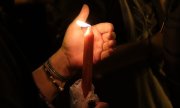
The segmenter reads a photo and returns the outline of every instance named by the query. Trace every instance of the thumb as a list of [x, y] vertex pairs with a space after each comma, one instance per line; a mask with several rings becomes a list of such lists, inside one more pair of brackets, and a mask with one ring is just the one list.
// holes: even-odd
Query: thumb
[[75, 21], [80, 20], [84, 22], [85, 22], [88, 17], [89, 13], [89, 8], [87, 4], [84, 4], [79, 14], [76, 18]]

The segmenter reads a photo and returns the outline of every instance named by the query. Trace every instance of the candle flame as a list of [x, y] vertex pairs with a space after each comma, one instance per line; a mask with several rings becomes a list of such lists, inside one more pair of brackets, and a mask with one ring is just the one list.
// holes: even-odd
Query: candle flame
[[84, 35], [84, 36], [88, 36], [88, 35], [90, 32], [90, 28], [88, 27], [85, 32]]
[[91, 25], [82, 21], [78, 20], [75, 22], [81, 27], [90, 27]]

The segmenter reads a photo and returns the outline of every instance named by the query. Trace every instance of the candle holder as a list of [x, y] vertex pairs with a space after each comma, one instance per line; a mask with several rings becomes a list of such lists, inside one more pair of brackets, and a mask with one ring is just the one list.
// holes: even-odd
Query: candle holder
[[94, 93], [94, 85], [91, 86], [91, 90], [89, 91], [87, 96], [85, 98], [83, 92], [81, 85], [82, 83], [82, 79], [80, 79], [76, 81], [70, 88], [71, 104], [71, 108], [89, 108], [89, 104], [88, 103], [93, 101], [94, 102], [100, 101], [99, 100], [98, 96]]

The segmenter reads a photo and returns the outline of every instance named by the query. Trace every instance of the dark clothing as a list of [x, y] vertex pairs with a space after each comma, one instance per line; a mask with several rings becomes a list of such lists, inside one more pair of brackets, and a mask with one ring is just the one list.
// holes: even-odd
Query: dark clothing
[[[13, 0], [0, 0], [0, 64], [1, 62], [0, 71], [0, 88], [1, 86], [0, 93], [0, 105], [6, 108], [46, 108], [47, 106], [43, 100], [39, 96], [39, 92], [32, 78], [32, 72], [38, 67], [46, 60], [60, 47], [63, 37], [59, 38], [58, 31], [65, 30], [68, 25], [63, 26], [59, 24], [64, 24], [62, 19], [65, 14], [63, 13], [59, 15], [59, 11], [54, 9], [57, 4], [55, 2], [46, 4], [42, 2], [36, 2], [36, 1], [32, 4], [27, 4], [15, 5]], [[66, 96], [69, 92], [66, 87], [62, 94], [55, 96], [57, 97], [53, 100], [53, 104], [55, 107], [68, 108], [70, 105], [69, 101], [69, 96]], [[62, 34], [64, 37], [64, 32]]]
[[[0, 98], [1, 102], [0, 103], [1, 106], [5, 106], [7, 108], [45, 108], [47, 107], [44, 100], [40, 99], [38, 90], [32, 79], [32, 71], [38, 67], [46, 60], [60, 47], [63, 37], [59, 38], [58, 31], [65, 30], [68, 25], [64, 26], [60, 26], [60, 24], [63, 24], [63, 18], [64, 13], [60, 14], [58, 13], [63, 11], [57, 11], [55, 6], [57, 5], [56, 2], [45, 4], [39, 1], [31, 4], [27, 4], [15, 5], [13, 0], [0, 0], [0, 44], [0, 64], [1, 62], [0, 71], [0, 85], [1, 89]], [[65, 108], [67, 108], [70, 106], [69, 101], [69, 97], [64, 95], [68, 94], [68, 90], [66, 91], [67, 88], [65, 86], [65, 91], [61, 95], [56, 97], [53, 102], [54, 106]], [[64, 32], [61, 34], [64, 36]]]
[[180, 101], [180, 41], [180, 36], [179, 38], [180, 32], [180, 14], [179, 16], [180, 10], [180, 1], [178, 0], [174, 0], [170, 8], [167, 16], [168, 16], [165, 24], [164, 31], [164, 36], [163, 40], [164, 48], [164, 63], [165, 61], [164, 71], [166, 72], [167, 76], [168, 86], [170, 93], [170, 97], [174, 106], [174, 108], [179, 108], [180, 106], [179, 99]]
[[45, 5], [41, 3], [36, 3], [32, 4], [23, 4], [14, 6], [13, 10], [12, 11], [11, 22], [13, 25], [10, 29], [12, 30], [14, 37], [22, 51], [27, 57], [28, 60], [35, 70], [41, 64], [49, 57], [55, 52], [54, 44], [56, 44], [55, 39], [55, 34], [51, 34], [50, 31], [51, 30], [48, 30], [47, 18], [47, 14]]
[[13, 16], [14, 3], [10, 4], [6, 4], [6, 6], [2, 4], [0, 6], [1, 7], [0, 14], [0, 105], [5, 108], [45, 108], [47, 107], [45, 103], [39, 96], [39, 92], [33, 80], [32, 75], [32, 70], [34, 69], [31, 64], [30, 66], [31, 61], [29, 61], [27, 57], [23, 52], [23, 51], [20, 46], [19, 48], [19, 43], [17, 43], [16, 36], [13, 30], [17, 30], [17, 29], [13, 27], [17, 27], [17, 25], [14, 25], [15, 20]]
[[[97, 91], [100, 90], [98, 94], [101, 98], [109, 102], [111, 107], [116, 108], [117, 105], [118, 107], [149, 108], [155, 107], [162, 108], [172, 108], [172, 104], [174, 108], [179, 108], [180, 89], [179, 76], [180, 69], [179, 54], [179, 42], [179, 30], [180, 25], [179, 12], [179, 0], [170, 0], [167, 7], [166, 10], [167, 12], [168, 10], [167, 21], [165, 22], [164, 37], [160, 37], [160, 40], [157, 39], [155, 34], [159, 32], [161, 27], [162, 23], [166, 17], [166, 13], [161, 10], [159, 3], [152, 0], [144, 0], [144, 3], [141, 5], [137, 5], [138, 0], [131, 2], [134, 0], [128, 0], [129, 5], [131, 14], [134, 19], [134, 25], [133, 22], [128, 22], [130, 16], [127, 9], [123, 14], [122, 10], [128, 7], [126, 6], [122, 7], [122, 4], [118, 6], [118, 2], [114, 3], [111, 8], [114, 12], [109, 12], [110, 16], [110, 20], [115, 26], [115, 30], [117, 34], [118, 44], [119, 42], [120, 36], [124, 35], [128, 37], [123, 39], [127, 39], [126, 41], [131, 43], [124, 44], [117, 46], [117, 50], [115, 54], [103, 61], [99, 63], [95, 69], [97, 72], [105, 74], [104, 78], [96, 87]], [[152, 38], [151, 41], [157, 41], [158, 47], [152, 43], [147, 42], [150, 39], [146, 39], [146, 32], [148, 35], [148, 37]], [[153, 3], [148, 6], [151, 6], [152, 10], [148, 11], [146, 7], [149, 3]], [[139, 41], [131, 40], [132, 35], [136, 39]], [[125, 19], [120, 19], [115, 19], [122, 16]], [[123, 20], [124, 23], [119, 23], [119, 20]], [[124, 0], [119, 0], [121, 4]], [[154, 16], [156, 20], [152, 20], [153, 16]], [[163, 38], [163, 43], [161, 46], [161, 41]], [[152, 11], [153, 14], [148, 14]], [[124, 32], [117, 32], [125, 30]], [[142, 13], [145, 15], [143, 18]], [[143, 0], [139, 2], [141, 4]], [[125, 29], [119, 29], [121, 28], [127, 28]], [[163, 49], [164, 53], [161, 53]], [[138, 8], [140, 9], [138, 13]], [[146, 18], [146, 15], [149, 17]]]
[[5, 108], [41, 108], [42, 105], [43, 107], [44, 102], [40, 99], [38, 90], [37, 89], [33, 81], [30, 69], [26, 63], [27, 63], [27, 60], [24, 59], [24, 57], [19, 49], [16, 45], [17, 45], [12, 38], [8, 31], [5, 30], [4, 25], [3, 27], [1, 22], [0, 38], [0, 65], [1, 63], [0, 70], [0, 86], [1, 90], [0, 97], [0, 105], [4, 107]]
[[[152, 76], [155, 73], [159, 74], [161, 59], [162, 53], [160, 49], [157, 54], [156, 51], [157, 49], [152, 48], [149, 42], [149, 39], [153, 38], [158, 31], [159, 33], [162, 23], [162, 22], [159, 16], [159, 8], [160, 10], [159, 4], [155, 2], [155, 3], [150, 0], [116, 0], [112, 1], [100, 1], [105, 4], [104, 8], [103, 12], [96, 14], [97, 15], [107, 12], [105, 13], [106, 18], [104, 21], [112, 22], [114, 26], [117, 38], [117, 42], [118, 46], [116, 48], [117, 51], [110, 57], [106, 59], [101, 62], [94, 68], [96, 72], [103, 73], [103, 79], [95, 81], [97, 93], [103, 101], [107, 101], [110, 105], [111, 108], [123, 107], [128, 108], [153, 108], [152, 103], [156, 106], [162, 108], [162, 103], [156, 103], [159, 102], [155, 99], [147, 96], [148, 91], [152, 92], [153, 90], [150, 84], [155, 83], [150, 81]], [[151, 104], [149, 100], [153, 99]], [[156, 99], [157, 95], [153, 94]], [[90, 11], [93, 13], [97, 13]]]

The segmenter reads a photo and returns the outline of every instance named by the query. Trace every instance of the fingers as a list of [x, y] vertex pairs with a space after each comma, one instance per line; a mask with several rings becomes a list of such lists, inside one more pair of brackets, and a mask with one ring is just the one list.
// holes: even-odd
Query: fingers
[[115, 41], [116, 35], [117, 34], [115, 34], [113, 25], [110, 23], [101, 23], [97, 24], [91, 27], [93, 27], [94, 39], [95, 39], [94, 50], [95, 48], [94, 53], [95, 56], [94, 59], [95, 62], [103, 59], [109, 56], [110, 56], [113, 51], [113, 47], [114, 48], [116, 44], [116, 39]]
[[108, 41], [103, 43], [103, 46], [101, 56], [101, 60], [102, 60], [108, 57], [113, 53], [114, 49], [114, 48], [116, 45], [116, 40], [110, 40]]
[[103, 43], [102, 51], [103, 51], [101, 55], [101, 59], [103, 59], [111, 55], [113, 51], [113, 49], [116, 45], [116, 39], [115, 41], [116, 36], [115, 32], [110, 32], [112, 33], [105, 33], [102, 37], [104, 42]]
[[97, 28], [96, 29], [101, 33], [105, 33], [112, 32], [114, 31], [114, 26], [110, 23], [100, 23], [93, 26]]
[[95, 40], [94, 45], [94, 63], [98, 62], [97, 61], [101, 60], [101, 53], [103, 50], [103, 43], [102, 34], [97, 31], [98, 30], [93, 27], [94, 39]]
[[116, 41], [114, 40], [110, 40], [108, 41], [103, 43], [103, 50], [107, 50], [111, 48], [115, 47], [116, 43]]
[[113, 48], [109, 48], [111, 49], [106, 50], [101, 53], [101, 60], [102, 60], [110, 56], [113, 52]]
[[104, 42], [106, 42], [110, 40], [115, 40], [116, 39], [116, 35], [115, 32], [107, 32], [109, 33], [104, 33], [102, 36]]

